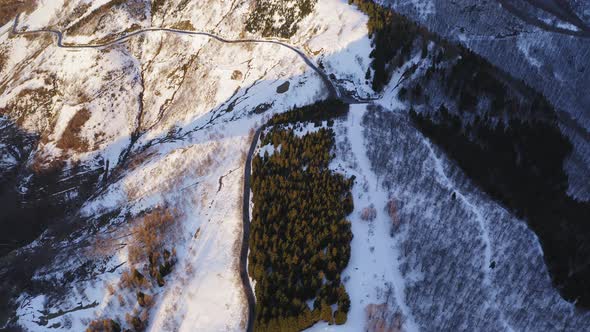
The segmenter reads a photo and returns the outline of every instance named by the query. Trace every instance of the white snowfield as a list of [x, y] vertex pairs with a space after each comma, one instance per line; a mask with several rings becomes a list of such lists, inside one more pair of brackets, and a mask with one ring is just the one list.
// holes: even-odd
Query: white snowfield
[[[57, 49], [54, 37], [10, 37], [0, 29], [0, 48], [7, 60], [0, 74], [0, 108], [14, 109], [24, 130], [46, 137], [37, 148], [36, 155], [47, 161], [61, 157], [70, 165], [78, 162], [91, 168], [108, 161], [111, 171], [125, 158], [134, 161], [100, 194], [86, 201], [80, 213], [97, 226], [99, 217], [114, 213], [109, 222], [98, 229], [99, 234], [115, 233], [122, 244], [114, 248], [89, 248], [57, 257], [51, 267], [36, 274], [38, 280], [63, 276], [89, 259], [103, 262], [89, 277], [67, 284], [63, 298], [44, 294], [22, 294], [18, 301], [18, 323], [29, 331], [81, 331], [95, 318], [112, 318], [129, 328], [124, 315], [139, 308], [134, 293], [117, 288], [121, 272], [130, 268], [124, 244], [131, 216], [168, 203], [180, 213], [179, 229], [166, 240], [176, 249], [178, 261], [163, 288], [156, 288], [154, 305], [149, 312], [148, 331], [244, 331], [247, 321], [247, 305], [238, 270], [242, 230], [242, 191], [245, 155], [253, 132], [273, 114], [327, 98], [322, 81], [291, 49], [269, 44], [224, 44], [203, 36], [187, 36], [156, 31], [104, 49]], [[397, 111], [373, 112], [364, 105], [353, 106], [347, 119], [336, 122], [337, 144], [333, 170], [357, 177], [353, 190], [355, 210], [350, 217], [353, 234], [351, 261], [342, 276], [352, 302], [347, 324], [340, 326], [316, 325], [309, 330], [332, 331], [364, 331], [384, 327], [414, 331], [452, 330], [519, 331], [565, 330], [578, 332], [590, 326], [590, 316], [577, 312], [571, 304], [564, 302], [550, 285], [537, 238], [524, 225], [470, 185], [463, 175], [408, 123], [395, 90], [391, 84], [379, 104]], [[313, 13], [300, 22], [297, 34], [287, 41], [321, 64], [340, 86], [363, 98], [374, 94], [364, 76], [369, 67], [371, 47], [366, 28], [367, 18], [343, 0], [319, 0]], [[132, 27], [168, 26], [187, 21], [197, 30], [214, 33], [226, 38], [252, 37], [244, 31], [244, 20], [254, 1], [195, 1], [167, 0], [166, 15], [152, 17], [148, 6], [112, 12], [98, 29], [64, 36], [64, 43], [89, 43]], [[21, 16], [20, 29], [67, 28], [108, 1], [43, 0], [32, 14]], [[73, 116], [84, 108], [91, 113], [80, 133], [90, 148], [86, 151], [62, 150], [56, 145]], [[391, 200], [396, 203], [400, 224], [392, 234], [392, 222], [385, 209]], [[361, 221], [360, 212], [372, 204], [378, 214], [373, 221]], [[35, 113], [21, 113], [19, 103], [36, 103]], [[90, 7], [82, 16], [73, 12], [84, 3]], [[287, 81], [291, 84], [285, 93], [277, 93], [277, 87]], [[85, 234], [78, 238], [57, 245], [81, 244]], [[12, 163], [11, 157], [3, 152], [0, 165]], [[42, 236], [28, 247], [40, 246], [46, 239]], [[39, 96], [32, 92], [42, 89], [52, 92]], [[423, 8], [428, 16], [433, 10], [429, 4]], [[401, 71], [392, 76], [399, 80]]]

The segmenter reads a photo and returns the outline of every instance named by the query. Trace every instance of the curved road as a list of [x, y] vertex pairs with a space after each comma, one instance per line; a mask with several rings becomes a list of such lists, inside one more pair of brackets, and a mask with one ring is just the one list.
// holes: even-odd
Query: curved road
[[255, 297], [251, 285], [247, 269], [247, 262], [249, 250], [250, 220], [250, 190], [251, 168], [252, 158], [254, 153], [261, 133], [265, 127], [264, 125], [257, 129], [253, 137], [248, 153], [246, 161], [244, 173], [243, 194], [243, 239], [240, 256], [240, 274], [246, 293], [249, 307], [248, 314], [248, 323], [246, 331], [251, 332], [253, 328], [255, 316]]
[[164, 32], [183, 35], [188, 35], [205, 36], [216, 40], [223, 43], [233, 44], [248, 43], [258, 43], [275, 44], [289, 49], [296, 53], [305, 63], [319, 75], [329, 91], [330, 98], [342, 98], [341, 95], [326, 73], [321, 70], [317, 66], [304, 52], [293, 46], [283, 42], [275, 40], [257, 39], [226, 39], [211, 33], [169, 28], [145, 28], [129, 33], [110, 41], [100, 44], [77, 44], [63, 43], [63, 33], [57, 30], [45, 29], [26, 31], [18, 31], [17, 28], [20, 14], [15, 17], [12, 33], [16, 35], [24, 35], [44, 33], [49, 33], [57, 36], [57, 46], [61, 48], [72, 49], [97, 48], [105, 48], [128, 40], [133, 37], [151, 32]]

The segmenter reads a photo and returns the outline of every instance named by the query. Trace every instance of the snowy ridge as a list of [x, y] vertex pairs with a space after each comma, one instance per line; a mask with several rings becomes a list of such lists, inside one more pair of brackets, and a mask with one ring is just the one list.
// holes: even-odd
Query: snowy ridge
[[[178, 261], [172, 273], [165, 277], [165, 287], [153, 289], [155, 304], [148, 311], [147, 331], [244, 331], [247, 325], [247, 305], [239, 274], [239, 253], [242, 236], [242, 192], [245, 156], [254, 132], [274, 114], [324, 99], [329, 95], [322, 80], [294, 51], [276, 44], [224, 44], [204, 36], [189, 36], [152, 31], [104, 49], [75, 50], [58, 48], [51, 37], [9, 36], [6, 24], [0, 31], [1, 55], [6, 55], [5, 66], [0, 74], [0, 108], [7, 109], [6, 121], [19, 124], [26, 132], [42, 138], [27, 164], [63, 160], [67, 171], [78, 165], [88, 167], [75, 174], [65, 171], [59, 183], [106, 168], [99, 187], [76, 214], [80, 228], [64, 239], [51, 239], [45, 233], [20, 252], [41, 248], [48, 242], [61, 249], [51, 263], [36, 272], [32, 279], [51, 287], [18, 296], [16, 320], [26, 331], [83, 330], [93, 318], [112, 318], [129, 327], [124, 314], [140, 310], [135, 294], [118, 287], [121, 274], [130, 268], [125, 244], [133, 217], [158, 206], [171, 205], [179, 212], [179, 230], [166, 239], [176, 250]], [[336, 146], [332, 169], [357, 178], [353, 190], [355, 209], [350, 217], [353, 234], [351, 259], [341, 278], [352, 300], [347, 324], [338, 327], [321, 323], [308, 330], [331, 331], [391, 330], [580, 331], [590, 326], [590, 314], [578, 311], [552, 288], [538, 241], [523, 221], [517, 219], [472, 185], [458, 169], [411, 125], [395, 90], [406, 68], [420, 61], [417, 55], [396, 72], [378, 104], [393, 111], [379, 110], [377, 105], [353, 105], [346, 120], [335, 120]], [[372, 97], [374, 92], [365, 78], [371, 50], [366, 17], [343, 0], [320, 0], [312, 13], [300, 22], [298, 32], [286, 42], [302, 50], [351, 96]], [[114, 8], [105, 19], [117, 21], [110, 26], [94, 22], [89, 27], [67, 36], [68, 42], [85, 43], [115, 37], [136, 23], [141, 27], [186, 25], [230, 39], [259, 38], [244, 31], [244, 20], [252, 6], [252, 1], [198, 1], [172, 0], [152, 17], [148, 1], [134, 1], [141, 15], [134, 15], [127, 5]], [[23, 18], [23, 29], [66, 29], [107, 1], [41, 1], [37, 10]], [[58, 147], [76, 113], [86, 110], [91, 116], [80, 127], [80, 139], [89, 145], [83, 151]], [[547, 44], [560, 49], [561, 41], [541, 43], [526, 35], [518, 36], [518, 49], [537, 70], [546, 70], [534, 62], [538, 49]], [[439, 9], [437, 0], [423, 3], [411, 2], [421, 19], [428, 22]], [[11, 147], [1, 142], [0, 165], [12, 168], [18, 164]], [[112, 235], [114, 246], [103, 248], [92, 240]], [[51, 195], [76, 197], [74, 186]], [[365, 208], [376, 212], [373, 220], [362, 220]], [[465, 42], [475, 46], [486, 42], [469, 35]], [[89, 5], [81, 15], [74, 11], [83, 4]], [[273, 152], [273, 148], [265, 146], [255, 153]], [[554, 72], [565, 80], [572, 73]], [[18, 187], [28, 191], [25, 178]], [[310, 124], [300, 134], [316, 129]], [[576, 162], [571, 168], [583, 175]], [[421, 62], [418, 71], [429, 65]]]

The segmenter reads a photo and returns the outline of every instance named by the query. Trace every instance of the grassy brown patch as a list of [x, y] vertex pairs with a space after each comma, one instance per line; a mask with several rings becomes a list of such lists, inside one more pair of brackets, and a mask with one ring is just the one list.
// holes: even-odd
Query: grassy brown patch
[[174, 213], [169, 210], [161, 209], [157, 209], [148, 213], [136, 220], [135, 224], [132, 228], [132, 236], [129, 245], [129, 262], [133, 264], [147, 261], [149, 258], [154, 259], [154, 256], [158, 256], [164, 247], [166, 238], [168, 234], [176, 223], [177, 218], [175, 217]]
[[178, 22], [177, 22], [172, 25], [173, 30], [174, 29], [190, 31], [194, 31], [196, 30], [195, 28], [190, 21], [186, 20]]
[[[129, 255], [128, 262], [130, 268], [122, 273], [116, 289], [113, 285], [107, 285], [107, 291], [112, 295], [117, 294], [116, 298], [120, 306], [133, 305], [138, 304], [139, 308], [135, 307], [132, 312], [125, 314], [125, 324], [136, 331], [143, 331], [149, 319], [149, 308], [154, 305], [157, 292], [153, 288], [165, 286], [164, 277], [171, 272], [176, 261], [176, 254], [174, 248], [169, 251], [165, 247], [172, 247], [166, 244], [173, 236], [179, 215], [174, 211], [167, 208], [157, 208], [136, 218], [131, 227], [130, 240], [126, 243]], [[111, 331], [107, 328], [114, 327], [114, 322], [121, 331], [119, 323], [111, 319], [103, 318], [89, 323], [87, 331]], [[99, 250], [103, 250], [103, 240], [98, 243]], [[134, 267], [142, 265], [140, 270]], [[115, 242], [121, 238], [110, 240]], [[132, 300], [131, 294], [135, 294]]]
[[58, 148], [65, 150], [71, 150], [79, 152], [83, 152], [88, 150], [89, 146], [88, 142], [84, 138], [80, 137], [81, 130], [85, 123], [89, 120], [91, 113], [86, 109], [82, 109], [76, 113], [69, 122], [60, 139], [56, 144]]
[[4, 53], [0, 53], [0, 72], [2, 72], [3, 71], [6, 64], [7, 58], [6, 54]]
[[86, 330], [86, 332], [110, 332], [121, 331], [120, 324], [115, 321], [111, 319], [98, 319], [91, 322]]
[[4, 108], [0, 108], [0, 114], [8, 116], [14, 120], [18, 126], [22, 127], [26, 120], [28, 115], [35, 113], [45, 113], [45, 117], [46, 123], [42, 124], [43, 125], [49, 126], [51, 117], [50, 113], [53, 106], [53, 98], [57, 93], [54, 88], [44, 88], [32, 89], [24, 89], [18, 93], [18, 95]]

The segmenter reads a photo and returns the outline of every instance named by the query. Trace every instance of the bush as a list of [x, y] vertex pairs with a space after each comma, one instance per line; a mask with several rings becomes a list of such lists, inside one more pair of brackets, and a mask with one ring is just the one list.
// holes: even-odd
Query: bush
[[361, 219], [364, 221], [373, 221], [376, 217], [376, 210], [372, 204], [371, 206], [363, 208], [363, 209], [361, 212]]
[[336, 325], [342, 325], [346, 323], [347, 319], [347, 314], [343, 312], [337, 310], [335, 313], [334, 317], [334, 321]]
[[392, 237], [394, 233], [400, 226], [400, 221], [398, 213], [398, 209], [396, 201], [394, 199], [390, 199], [387, 203], [385, 208], [391, 221], [391, 229], [390, 234]]
[[[2, 0], [0, 3], [0, 26], [4, 26], [8, 21], [13, 19], [19, 13], [23, 12], [30, 13], [35, 9], [36, 5], [36, 1], [32, 0]], [[0, 64], [0, 71], [2, 68]]]
[[[260, 0], [255, 2], [255, 6], [253, 11], [249, 15], [246, 22], [246, 30], [251, 33], [260, 32], [263, 37], [274, 37], [289, 38], [295, 34], [298, 28], [298, 23], [312, 12], [317, 0], [278, 1]], [[274, 19], [278, 16], [283, 20], [282, 24], [277, 25]]]
[[134, 315], [126, 314], [126, 320], [128, 325], [133, 327], [134, 331], [139, 332], [144, 331], [146, 327], [145, 323], [138, 316]]
[[136, 292], [138, 304], [142, 307], [151, 307], [153, 303], [153, 297], [144, 293], [140, 291]]
[[167, 209], [163, 209], [159, 208], [149, 212], [134, 221], [134, 225], [131, 230], [132, 236], [129, 246], [129, 260], [132, 265], [149, 259], [150, 263], [155, 262], [159, 260], [164, 246], [166, 238], [169, 233], [176, 224], [176, 218], [173, 212]]
[[113, 8], [123, 4], [127, 1], [125, 0], [112, 0], [97, 8], [92, 12], [85, 16], [69, 27], [68, 26], [67, 32], [71, 34], [75, 34], [82, 28], [93, 20], [97, 20], [101, 17], [107, 14]]
[[123, 288], [140, 288], [148, 286], [149, 282], [148, 281], [143, 274], [141, 274], [136, 268], [131, 268], [131, 271], [124, 271], [121, 276], [120, 283]]
[[81, 132], [84, 125], [89, 119], [91, 115], [87, 109], [81, 109], [75, 114], [69, 122], [67, 126], [62, 134], [61, 139], [57, 141], [56, 146], [61, 149], [66, 150], [73, 150], [78, 152], [82, 152], [87, 151], [89, 147], [88, 142], [84, 139], [80, 137]]
[[86, 330], [86, 332], [120, 332], [121, 330], [120, 325], [115, 321], [111, 319], [99, 319], [91, 322]]

